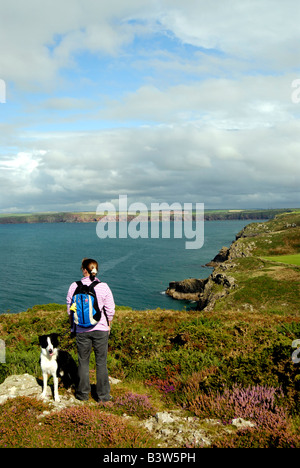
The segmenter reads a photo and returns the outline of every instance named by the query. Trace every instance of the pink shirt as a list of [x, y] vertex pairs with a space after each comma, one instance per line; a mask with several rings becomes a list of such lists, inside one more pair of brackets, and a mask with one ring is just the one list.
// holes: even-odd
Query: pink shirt
[[[111, 322], [114, 316], [115, 312], [115, 305], [113, 296], [111, 291], [109, 287], [106, 283], [101, 282], [95, 286], [95, 292], [97, 297], [98, 303], [100, 310], [102, 310], [104, 305], [109, 322]], [[100, 321], [95, 325], [91, 327], [87, 328], [76, 326], [76, 333], [80, 333], [90, 331], [100, 330], [101, 331], [109, 331], [109, 329], [106, 318], [104, 313], [102, 312]], [[77, 287], [76, 282], [73, 282], [70, 287], [67, 294], [67, 311], [70, 316], [71, 313], [70, 308], [72, 300], [73, 295]], [[89, 277], [84, 277], [80, 280], [83, 284], [90, 285], [91, 281]]]

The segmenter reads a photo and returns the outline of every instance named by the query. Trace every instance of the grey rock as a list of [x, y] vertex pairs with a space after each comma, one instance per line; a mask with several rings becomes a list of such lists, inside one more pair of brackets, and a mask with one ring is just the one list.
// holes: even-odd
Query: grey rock
[[245, 420], [242, 418], [236, 418], [232, 420], [232, 425], [236, 426], [239, 429], [249, 428], [257, 426], [256, 425], [256, 424], [250, 421]]
[[[35, 377], [26, 373], [21, 375], [14, 375], [7, 377], [5, 381], [0, 385], [0, 404], [4, 403], [8, 398], [14, 398], [19, 396], [38, 397], [41, 393], [42, 390]], [[49, 386], [49, 391], [51, 396], [51, 390]]]

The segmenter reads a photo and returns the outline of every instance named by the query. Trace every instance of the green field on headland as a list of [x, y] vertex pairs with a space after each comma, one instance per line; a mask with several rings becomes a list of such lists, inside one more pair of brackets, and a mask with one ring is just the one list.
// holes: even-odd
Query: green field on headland
[[290, 264], [292, 264], [300, 266], [300, 254], [295, 254], [293, 255], [283, 255], [279, 256], [265, 257], [266, 260], [269, 260], [275, 262]]
[[[49, 410], [51, 403], [31, 402], [35, 399], [18, 398], [2, 404], [0, 415], [0, 446], [55, 447], [166, 447], [285, 448], [300, 447], [300, 364], [293, 362], [293, 341], [300, 338], [300, 266], [294, 262], [279, 262], [278, 257], [298, 260], [300, 252], [300, 212], [292, 211], [286, 214], [280, 214], [270, 221], [250, 224], [240, 232], [228, 251], [227, 259], [216, 264], [212, 276], [206, 283], [207, 290], [199, 292], [198, 310], [163, 310], [133, 311], [125, 306], [117, 309], [110, 337], [108, 365], [110, 376], [122, 381], [112, 387], [113, 402], [102, 408], [92, 400], [80, 406], [74, 406], [43, 416], [44, 412]], [[0, 384], [8, 375], [28, 373], [40, 378], [38, 335], [55, 331], [61, 334], [61, 348], [70, 351], [76, 360], [75, 343], [66, 332], [69, 326], [65, 306], [51, 304], [36, 306], [23, 313], [0, 315], [0, 337], [6, 343], [6, 364], [0, 364]], [[152, 416], [162, 412], [183, 417], [180, 429], [174, 423], [158, 432]], [[91, 382], [95, 382], [95, 368], [93, 360], [90, 367]], [[192, 439], [189, 432], [194, 425], [195, 429]], [[112, 435], [106, 438], [103, 427]], [[95, 431], [102, 436], [95, 441]]]

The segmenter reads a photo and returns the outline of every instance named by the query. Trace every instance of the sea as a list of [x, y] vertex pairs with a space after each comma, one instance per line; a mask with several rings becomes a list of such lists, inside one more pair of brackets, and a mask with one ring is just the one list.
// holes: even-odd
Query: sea
[[212, 259], [224, 245], [229, 247], [238, 232], [251, 221], [243, 220], [223, 220], [221, 221], [204, 221], [204, 243], [201, 249], [186, 249], [186, 238], [178, 239], [171, 235], [169, 239], [161, 238], [98, 238], [96, 230], [97, 223], [9, 224], [0, 225], [0, 313], [19, 313], [37, 305], [53, 303], [65, 304], [67, 291], [72, 282], [81, 279], [81, 262], [84, 257], [97, 259], [99, 265], [98, 278], [109, 285], [112, 291], [117, 305], [130, 307], [135, 310], [144, 310], [157, 308], [179, 310], [193, 307], [193, 303], [171, 299], [165, 292], [170, 282], [191, 278], [207, 278], [213, 269], [203, 266]]

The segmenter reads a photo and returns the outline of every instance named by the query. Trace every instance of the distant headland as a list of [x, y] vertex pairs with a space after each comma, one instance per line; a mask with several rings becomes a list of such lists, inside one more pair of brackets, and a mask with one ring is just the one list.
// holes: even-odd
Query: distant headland
[[[0, 224], [11, 224], [54, 223], [85, 223], [98, 222], [101, 217], [94, 212], [43, 212], [39, 213], [26, 213], [0, 214]], [[226, 210], [205, 210], [204, 218], [206, 221], [221, 220], [243, 220], [260, 219], [264, 220], [273, 218], [279, 214], [294, 211], [291, 209], [263, 209], [239, 210], [230, 209]], [[127, 216], [128, 221], [130, 221], [136, 217], [138, 213], [134, 214], [128, 213]], [[174, 214], [171, 212], [170, 221], [174, 220]], [[118, 212], [116, 216], [116, 221], [120, 220]], [[177, 216], [175, 220], [179, 220]]]

